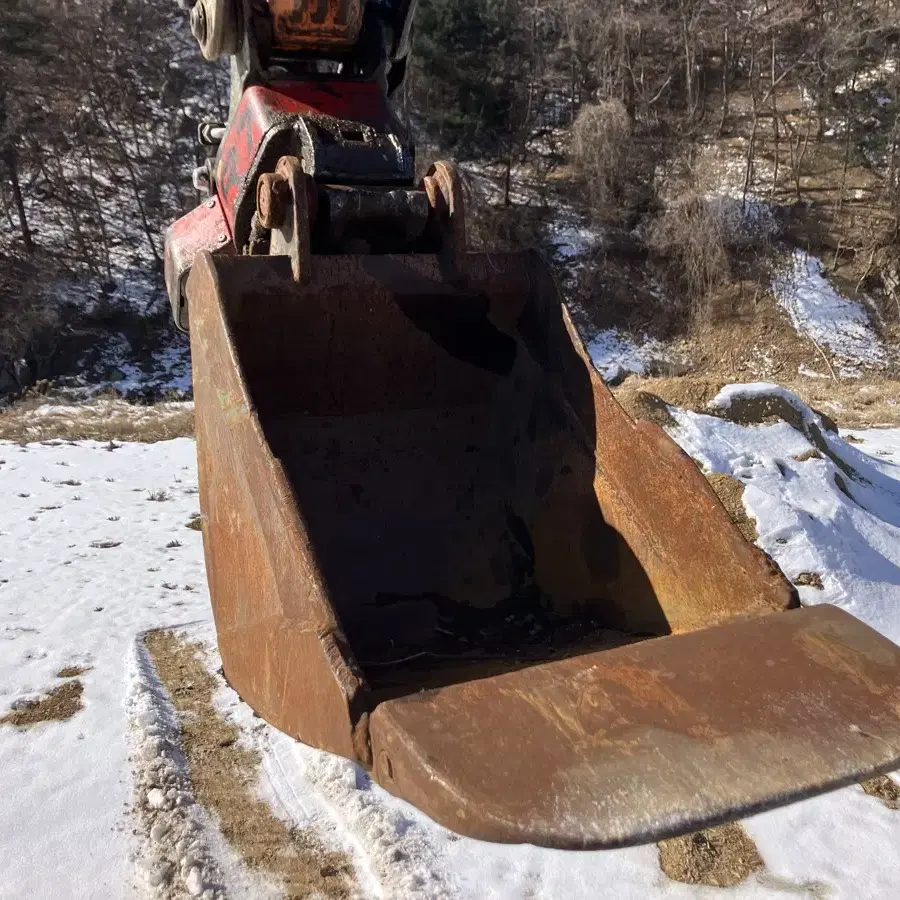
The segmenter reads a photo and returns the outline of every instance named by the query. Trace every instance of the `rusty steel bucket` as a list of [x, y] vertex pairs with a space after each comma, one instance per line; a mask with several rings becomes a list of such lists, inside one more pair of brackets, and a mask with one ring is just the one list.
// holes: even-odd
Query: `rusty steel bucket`
[[795, 592], [767, 557], [742, 538], [696, 466], [655, 424], [631, 421], [594, 371], [539, 256], [460, 253], [453, 264], [438, 256], [312, 256], [304, 284], [295, 283], [289, 257], [197, 258], [188, 283], [204, 545], [219, 646], [228, 682], [263, 718], [298, 740], [359, 762], [379, 784], [457, 832], [478, 838], [566, 848], [616, 847], [658, 839], [789, 802], [896, 767], [900, 761], [900, 649], [833, 606], [799, 609]]

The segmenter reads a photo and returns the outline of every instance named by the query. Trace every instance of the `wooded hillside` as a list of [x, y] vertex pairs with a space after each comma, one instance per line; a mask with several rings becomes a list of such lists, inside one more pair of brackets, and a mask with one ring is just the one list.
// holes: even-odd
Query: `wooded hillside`
[[[900, 2], [886, 0], [420, 0], [413, 66], [401, 101], [418, 134], [422, 157], [447, 153], [463, 161], [476, 176], [493, 178], [495, 206], [482, 218], [492, 239], [546, 243], [547, 226], [562, 209], [602, 232], [604, 253], [580, 276], [582, 297], [596, 297], [617, 267], [628, 280], [651, 277], [665, 288], [656, 314], [684, 328], [710, 312], [711, 297], [764, 258], [772, 229], [754, 235], [750, 202], [762, 198], [786, 240], [829, 252], [834, 269], [880, 298], [885, 316], [900, 321], [900, 270], [897, 266]], [[198, 160], [195, 127], [204, 114], [221, 114], [227, 90], [222, 68], [202, 63], [179, 5], [129, 0], [4, 0], [0, 13], [0, 364], [8, 379], [20, 357], [40, 374], [59, 371], [52, 361], [60, 334], [73, 319], [66, 304], [127, 302], [163, 322], [166, 313], [159, 278], [162, 228], [196, 200], [188, 175]], [[741, 202], [737, 219], [717, 204], [722, 195]]]

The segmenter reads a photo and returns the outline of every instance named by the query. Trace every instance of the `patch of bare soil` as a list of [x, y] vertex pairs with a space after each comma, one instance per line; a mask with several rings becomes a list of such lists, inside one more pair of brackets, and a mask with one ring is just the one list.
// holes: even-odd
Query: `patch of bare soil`
[[168, 630], [148, 633], [146, 643], [158, 675], [170, 697], [182, 727], [181, 741], [197, 802], [218, 815], [223, 835], [251, 868], [262, 870], [282, 880], [288, 898], [324, 897], [328, 900], [340, 900], [351, 897], [354, 879], [352, 862], [346, 854], [326, 849], [314, 833], [290, 827], [274, 816], [268, 805], [257, 797], [254, 790], [261, 761], [257, 752], [240, 746], [238, 728], [220, 718], [213, 705], [213, 696], [218, 687], [216, 680], [206, 669], [201, 659], [202, 645], [186, 643]]
[[677, 422], [669, 410], [669, 404], [658, 395], [632, 386], [627, 380], [624, 385], [616, 390], [616, 398], [620, 404], [634, 420], [648, 420], [664, 428], [676, 426]]
[[650, 420], [666, 427], [675, 423], [667, 409], [663, 415], [659, 407], [669, 405], [696, 412], [712, 414], [708, 407], [710, 402], [728, 381], [691, 376], [651, 378], [632, 376], [612, 390], [617, 400], [633, 418]]
[[793, 583], [798, 586], [806, 586], [813, 587], [819, 590], [823, 590], [824, 588], [821, 575], [819, 573], [807, 572], [802, 572], [794, 579]]
[[0, 440], [7, 440], [22, 444], [50, 440], [93, 440], [105, 442], [125, 441], [149, 443], [194, 435], [194, 405], [187, 403], [163, 403], [145, 406], [128, 403], [119, 399], [110, 399], [77, 406], [52, 404], [41, 398], [32, 398], [18, 403], [0, 413]]
[[815, 344], [795, 331], [787, 315], [769, 291], [767, 273], [765, 286], [751, 280], [734, 283], [723, 288], [711, 302], [710, 314], [691, 330], [680, 350], [691, 362], [692, 374], [708, 378], [720, 378], [727, 382], [796, 380], [799, 367], [805, 366], [815, 371], [828, 369]]
[[764, 868], [764, 864], [755, 845], [739, 823], [731, 823], [658, 843], [660, 869], [672, 880], [688, 884], [721, 887], [730, 887], [738, 884], [755, 872]]
[[742, 499], [746, 485], [729, 475], [718, 473], [704, 473], [707, 479], [729, 514], [732, 520], [747, 540], [754, 543], [758, 537], [755, 521], [747, 515]]
[[43, 722], [68, 720], [84, 707], [81, 700], [83, 687], [80, 681], [74, 680], [60, 685], [38, 700], [19, 701], [12, 710], [0, 719], [0, 725], [4, 724], [22, 727], [29, 727]]
[[885, 806], [893, 810], [900, 810], [900, 786], [887, 776], [877, 776], [873, 778], [861, 783], [863, 790], [869, 795], [875, 797], [883, 802]]
[[[876, 373], [867, 373], [864, 378], [844, 381], [808, 378], [775, 380], [779, 384], [796, 394], [823, 418], [827, 428], [859, 428], [900, 426], [900, 382], [884, 378]], [[657, 408], [659, 401], [695, 412], [714, 414], [707, 405], [725, 384], [751, 381], [755, 379], [687, 375], [678, 377], [651, 377], [631, 376], [612, 390], [617, 399], [633, 417], [649, 419], [665, 426], [672, 423], [660, 420]], [[759, 422], [773, 421], [783, 412], [795, 418], [797, 414], [771, 407], [767, 410], [757, 410]], [[641, 398], [645, 393], [653, 398], [649, 404]]]
[[85, 667], [74, 665], [61, 668], [56, 674], [56, 677], [65, 679], [78, 677], [90, 671], [90, 667]]

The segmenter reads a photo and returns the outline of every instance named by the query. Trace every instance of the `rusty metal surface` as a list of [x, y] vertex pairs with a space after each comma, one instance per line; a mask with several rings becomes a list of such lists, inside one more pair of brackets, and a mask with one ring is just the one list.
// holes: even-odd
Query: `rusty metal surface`
[[310, 176], [305, 174], [298, 158], [287, 156], [280, 159], [275, 170], [275, 178], [285, 187], [281, 197], [282, 222], [272, 230], [270, 241], [270, 253], [274, 256], [285, 256], [290, 259], [293, 277], [296, 281], [305, 283], [310, 278], [311, 260], [311, 244], [310, 229], [312, 217], [310, 199], [315, 199], [315, 189]]
[[900, 649], [838, 608], [823, 606], [632, 645], [382, 703], [370, 717], [376, 780], [444, 825], [474, 838], [568, 848], [614, 847], [654, 840], [791, 802], [898, 766], [900, 757]]
[[[213, 258], [204, 253], [197, 261], [189, 279], [192, 361], [204, 550], [218, 640], [227, 678], [259, 714], [282, 730], [310, 744], [362, 761], [366, 760], [365, 723], [364, 686], [342, 654], [345, 644], [282, 465], [272, 454], [259, 427], [232, 343], [221, 301], [226, 292]], [[268, 271], [281, 272], [280, 260], [269, 261]], [[285, 257], [283, 278], [290, 279], [290, 261]], [[230, 271], [240, 272], [242, 260], [234, 260]]]
[[[558, 385], [565, 407], [580, 426], [580, 438], [593, 457], [593, 489], [605, 522], [620, 535], [628, 551], [622, 558], [612, 593], [628, 600], [625, 607], [616, 599], [608, 613], [611, 625], [637, 628], [636, 616], [645, 617], [649, 632], [654, 632], [661, 612], [668, 631], [679, 632], [707, 627], [739, 615], [757, 615], [798, 606], [797, 593], [765, 554], [744, 540], [695, 463], [658, 425], [644, 421], [635, 423], [621, 407], [594, 368], [545, 266], [536, 259], [530, 264], [531, 288], [529, 303], [518, 322], [519, 334]], [[636, 582], [646, 588], [635, 593]]]
[[[389, 751], [392, 775], [375, 761], [377, 779], [458, 831], [501, 840], [530, 840], [561, 846], [611, 845], [644, 839], [783, 800], [793, 792], [819, 790], [895, 760], [897, 650], [849, 618], [827, 610], [786, 614], [797, 595], [767, 557], [742, 538], [699, 470], [661, 430], [632, 422], [593, 370], [538, 256], [464, 253], [447, 256], [309, 256], [303, 283], [295, 283], [289, 257], [200, 258], [188, 282], [205, 554], [225, 675], [245, 701], [272, 724], [304, 741], [370, 765], [372, 749]], [[515, 773], [542, 762], [548, 773], [529, 794]], [[431, 722], [454, 723], [446, 736], [433, 733]], [[779, 709], [789, 709], [798, 726], [791, 732]], [[765, 729], [757, 736], [747, 723], [756, 714]], [[880, 742], [852, 731], [877, 727]], [[645, 638], [688, 631], [672, 641]], [[879, 700], [876, 676], [889, 686]], [[702, 630], [737, 619], [733, 628]]]

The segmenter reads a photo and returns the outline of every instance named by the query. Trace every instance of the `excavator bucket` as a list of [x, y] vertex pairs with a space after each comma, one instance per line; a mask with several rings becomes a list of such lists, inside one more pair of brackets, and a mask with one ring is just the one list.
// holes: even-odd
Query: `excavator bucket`
[[694, 463], [655, 424], [631, 421], [594, 371], [545, 267], [536, 254], [312, 255], [298, 265], [289, 255], [228, 257], [203, 252], [195, 259], [188, 284], [204, 545], [220, 651], [229, 683], [262, 717], [303, 742], [357, 761], [385, 788], [457, 832], [477, 838], [567, 848], [617, 847], [658, 839], [777, 806], [895, 768], [900, 764], [900, 649], [833, 606], [799, 609], [796, 594], [767, 557], [743, 539]]

